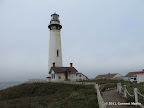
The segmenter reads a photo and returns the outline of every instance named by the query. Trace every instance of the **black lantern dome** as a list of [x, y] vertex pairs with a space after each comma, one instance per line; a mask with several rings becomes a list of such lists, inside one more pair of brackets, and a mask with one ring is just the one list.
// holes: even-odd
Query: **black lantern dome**
[[51, 15], [51, 20], [49, 25], [48, 26], [49, 29], [51, 30], [55, 29], [59, 30], [63, 27], [60, 25], [59, 16], [59, 15], [55, 13]]

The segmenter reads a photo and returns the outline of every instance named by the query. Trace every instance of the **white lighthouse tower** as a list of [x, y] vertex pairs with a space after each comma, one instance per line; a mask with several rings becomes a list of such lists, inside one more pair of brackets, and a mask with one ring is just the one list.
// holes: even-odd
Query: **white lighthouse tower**
[[59, 15], [55, 13], [51, 15], [50, 25], [49, 23], [48, 27], [50, 30], [49, 46], [49, 53], [48, 68], [48, 72], [52, 66], [52, 65], [54, 62], [56, 67], [61, 67], [63, 66], [62, 59], [62, 55], [61, 42], [61, 38], [60, 31], [62, 27], [59, 20]]

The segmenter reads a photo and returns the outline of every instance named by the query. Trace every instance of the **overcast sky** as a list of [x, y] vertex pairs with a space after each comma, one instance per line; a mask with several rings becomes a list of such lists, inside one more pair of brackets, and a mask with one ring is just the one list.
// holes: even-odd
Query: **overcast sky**
[[73, 62], [74, 67], [80, 72], [84, 73], [86, 75], [90, 78], [94, 78], [99, 74], [116, 73], [120, 73], [121, 75], [125, 75], [129, 72], [134, 71], [141, 71], [144, 67], [144, 0], [0, 0], [0, 81], [17, 81], [37, 78], [38, 79], [47, 77], [48, 73], [48, 60], [49, 38], [49, 34], [48, 25], [50, 21], [50, 16], [55, 12], [60, 15], [60, 20], [63, 27], [61, 31], [62, 48], [63, 62], [64, 66], [69, 66], [69, 62]]

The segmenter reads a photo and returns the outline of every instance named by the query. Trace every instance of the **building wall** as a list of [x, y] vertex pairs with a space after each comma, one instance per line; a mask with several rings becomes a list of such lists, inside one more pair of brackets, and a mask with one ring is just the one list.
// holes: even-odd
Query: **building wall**
[[[65, 74], [63, 73], [56, 73], [56, 81], [65, 81], [66, 79], [65, 78]], [[74, 73], [68, 73], [68, 80], [71, 81], [76, 81], [76, 74]], [[60, 78], [59, 79], [59, 77], [60, 77]]]
[[116, 74], [112, 79], [122, 79], [122, 76], [120, 74]]
[[65, 80], [65, 76], [64, 73], [56, 73], [56, 81], [64, 81]]
[[[55, 73], [52, 69], [51, 76], [51, 81], [65, 81], [66, 80], [65, 77], [65, 73]], [[71, 81], [76, 81], [76, 73], [68, 73], [68, 80]], [[52, 74], [55, 74], [55, 80], [53, 77], [52, 79]]]
[[68, 79], [70, 79], [70, 81], [76, 81], [76, 73], [71, 73], [68, 75]]
[[[52, 66], [52, 63], [55, 62], [55, 66], [58, 67], [62, 67], [63, 66], [62, 61], [62, 56], [61, 41], [60, 30], [52, 29], [54, 30], [50, 30], [49, 46], [49, 53], [48, 68], [48, 72]], [[57, 56], [57, 51], [58, 49], [59, 56]]]
[[137, 74], [137, 83], [144, 82], [144, 73], [140, 73], [142, 74]]
[[83, 80], [87, 80], [87, 78], [82, 74], [77, 74], [76, 77], [77, 82], [78, 81]]
[[114, 78], [119, 77], [123, 77], [119, 74], [117, 74], [114, 76]]
[[76, 73], [70, 73], [69, 77], [70, 81], [76, 81]]

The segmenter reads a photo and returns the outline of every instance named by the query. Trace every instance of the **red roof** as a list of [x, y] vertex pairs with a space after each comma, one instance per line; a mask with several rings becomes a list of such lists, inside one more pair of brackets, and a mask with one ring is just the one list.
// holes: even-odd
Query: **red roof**
[[79, 72], [73, 67], [51, 67], [50, 71], [49, 72], [50, 74], [52, 70], [56, 73], [65, 73], [63, 72], [69, 71], [74, 73]]
[[97, 79], [108, 78], [112, 78], [119, 73], [109, 74], [111, 73], [107, 74], [99, 75], [93, 79]]
[[144, 73], [144, 70], [136, 72], [129, 72], [126, 76], [126, 77], [130, 77], [136, 75], [137, 74]]

